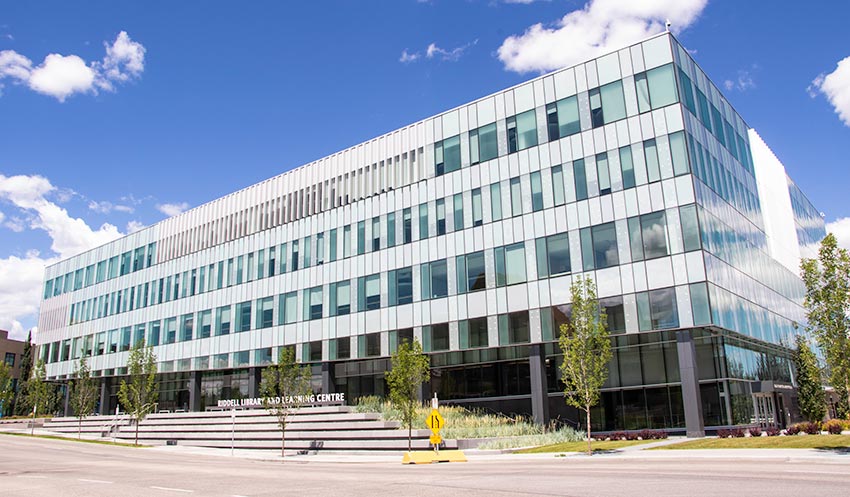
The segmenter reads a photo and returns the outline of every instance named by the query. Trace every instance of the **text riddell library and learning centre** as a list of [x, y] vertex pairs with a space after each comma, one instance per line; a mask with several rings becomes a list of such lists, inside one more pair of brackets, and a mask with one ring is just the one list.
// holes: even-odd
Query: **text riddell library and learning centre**
[[400, 341], [418, 339], [430, 357], [432, 376], [423, 396], [437, 395], [444, 402], [577, 424], [583, 417], [564, 403], [559, 373], [558, 329], [570, 319], [570, 282], [577, 276], [594, 279], [615, 345], [608, 378], [593, 416], [599, 430], [664, 428], [698, 434], [711, 427], [756, 423], [785, 425], [798, 419], [791, 354], [795, 334], [804, 332], [803, 284], [797, 273], [800, 256], [809, 256], [825, 233], [822, 217], [785, 173], [784, 167], [671, 34], [666, 32], [592, 60], [545, 75], [386, 134], [210, 202], [47, 268], [36, 343], [50, 379], [66, 381], [83, 355], [102, 382], [100, 412], [115, 411], [119, 383], [132, 345], [143, 338], [157, 356], [160, 385], [159, 409], [205, 410], [223, 400], [257, 398], [262, 368], [276, 360], [280, 347], [294, 346], [298, 360], [310, 366], [315, 393], [342, 393], [346, 400], [387, 393], [384, 373]]

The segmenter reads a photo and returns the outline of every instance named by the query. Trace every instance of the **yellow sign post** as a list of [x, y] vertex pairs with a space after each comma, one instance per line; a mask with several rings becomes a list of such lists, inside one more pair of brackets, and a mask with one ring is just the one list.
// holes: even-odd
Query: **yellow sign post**
[[433, 408], [425, 420], [426, 425], [432, 433], [429, 438], [429, 442], [434, 446], [434, 451], [422, 452], [407, 452], [402, 460], [403, 464], [426, 464], [440, 462], [466, 462], [466, 458], [462, 451], [456, 450], [439, 451], [439, 445], [444, 441], [439, 432], [444, 428], [446, 422], [436, 408], [436, 394], [432, 404]]

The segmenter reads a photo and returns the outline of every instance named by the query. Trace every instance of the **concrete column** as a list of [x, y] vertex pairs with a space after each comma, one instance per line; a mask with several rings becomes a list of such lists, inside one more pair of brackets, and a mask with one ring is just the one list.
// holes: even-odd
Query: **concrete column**
[[259, 389], [261, 377], [260, 367], [253, 367], [249, 369], [248, 398], [259, 398]]
[[335, 384], [333, 370], [333, 364], [329, 362], [323, 362], [321, 368], [321, 373], [322, 393], [335, 393]]
[[109, 392], [109, 379], [105, 377], [101, 379], [100, 397], [99, 414], [104, 415], [108, 414]]
[[70, 416], [70, 383], [66, 383], [64, 387], [64, 401], [63, 416]]
[[189, 407], [190, 411], [196, 412], [201, 410], [201, 373], [197, 371], [191, 371], [188, 382], [189, 398]]
[[677, 348], [683, 400], [685, 415], [686, 431], [687, 437], [703, 437], [705, 433], [701, 397], [699, 386], [699, 378], [695, 347], [690, 331], [685, 330], [676, 332], [677, 342]]
[[542, 425], [548, 424], [549, 420], [549, 404], [547, 378], [545, 368], [545, 353], [542, 344], [532, 344], [530, 348], [529, 362], [530, 372], [532, 412], [535, 423]]

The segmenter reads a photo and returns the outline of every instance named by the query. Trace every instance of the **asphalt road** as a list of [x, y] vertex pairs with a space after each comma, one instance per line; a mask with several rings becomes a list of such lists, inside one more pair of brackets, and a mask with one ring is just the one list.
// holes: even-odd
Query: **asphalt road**
[[403, 466], [397, 462], [323, 462], [318, 459], [293, 458], [285, 462], [255, 460], [144, 448], [138, 449], [0, 435], [0, 496], [123, 496], [278, 496], [282, 495], [315, 496], [517, 496], [679, 496], [837, 496], [850, 495], [850, 456], [806, 459], [779, 457], [696, 457], [665, 451], [645, 456], [646, 451], [629, 457], [609, 456], [536, 457], [502, 456], [482, 457], [463, 463], [422, 466]]

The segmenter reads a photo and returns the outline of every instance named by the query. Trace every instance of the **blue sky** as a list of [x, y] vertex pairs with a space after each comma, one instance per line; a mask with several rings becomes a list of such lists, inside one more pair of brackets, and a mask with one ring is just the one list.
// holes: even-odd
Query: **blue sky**
[[391, 130], [532, 77], [545, 70], [633, 41], [629, 35], [656, 32], [669, 17], [679, 38], [728, 97], [747, 122], [759, 132], [811, 200], [850, 238], [850, 205], [846, 201], [848, 160], [844, 156], [850, 133], [850, 61], [836, 69], [850, 54], [846, 28], [850, 2], [775, 2], [770, 4], [713, 0], [648, 0], [639, 3], [618, 0], [568, 1], [395, 0], [382, 2], [16, 2], [0, 11], [0, 325], [18, 334], [35, 325], [42, 265], [106, 241], [139, 226], [153, 224], [163, 218]]

